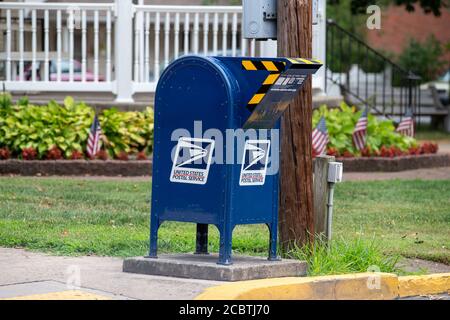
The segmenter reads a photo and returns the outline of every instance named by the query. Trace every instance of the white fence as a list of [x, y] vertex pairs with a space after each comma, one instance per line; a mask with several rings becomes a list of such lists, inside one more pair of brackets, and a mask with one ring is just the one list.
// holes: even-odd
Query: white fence
[[181, 6], [133, 5], [131, 0], [116, 0], [115, 3], [0, 3], [0, 24], [1, 28], [0, 43], [0, 80], [4, 82], [8, 91], [20, 91], [107, 92], [115, 94], [118, 102], [132, 102], [133, 93], [154, 91], [161, 72], [172, 60], [186, 54], [237, 56], [272, 56], [276, 54], [276, 41], [257, 42], [241, 38], [242, 6]]
[[[0, 3], [0, 8], [5, 21], [2, 25], [6, 30], [6, 36], [4, 40], [4, 49], [0, 57], [4, 65], [4, 76], [8, 90], [21, 91], [114, 91], [114, 83], [112, 79], [111, 40], [115, 4], [92, 4], [42, 3]], [[87, 65], [88, 61], [87, 48], [87, 24], [89, 20], [92, 24], [94, 36], [94, 50], [92, 58], [93, 70], [92, 76], [87, 79]], [[107, 43], [104, 56], [105, 66], [105, 76], [100, 77], [99, 72], [100, 53], [99, 48], [99, 33], [100, 23], [105, 24]], [[78, 28], [81, 35], [80, 66], [75, 66], [75, 34]], [[40, 41], [40, 45], [38, 48], [38, 36]], [[40, 31], [37, 27], [39, 21]], [[75, 16], [79, 13], [80, 17]]]

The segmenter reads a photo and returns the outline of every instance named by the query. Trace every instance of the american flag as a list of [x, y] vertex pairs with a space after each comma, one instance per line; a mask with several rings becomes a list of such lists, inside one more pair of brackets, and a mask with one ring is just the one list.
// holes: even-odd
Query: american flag
[[412, 110], [409, 108], [406, 112], [404, 117], [399, 124], [396, 130], [399, 133], [408, 136], [413, 137], [414, 135], [414, 122]]
[[325, 119], [326, 118], [322, 117], [321, 118], [315, 129], [313, 130], [312, 135], [312, 146], [313, 150], [316, 155], [321, 155], [326, 149], [326, 147], [329, 141], [328, 133], [326, 125]]
[[101, 128], [97, 115], [95, 115], [94, 120], [91, 126], [88, 138], [87, 147], [87, 153], [91, 158], [95, 156], [100, 150], [101, 146], [100, 135], [101, 137]]
[[354, 144], [358, 151], [364, 149], [366, 140], [366, 132], [368, 119], [367, 116], [368, 114], [367, 109], [365, 109], [355, 126], [353, 133], [353, 140]]

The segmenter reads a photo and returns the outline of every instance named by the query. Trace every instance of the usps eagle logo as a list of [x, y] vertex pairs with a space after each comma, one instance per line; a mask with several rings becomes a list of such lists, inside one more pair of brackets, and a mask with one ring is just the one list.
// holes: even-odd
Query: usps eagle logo
[[267, 169], [269, 152], [270, 150], [270, 140], [247, 140], [245, 144], [244, 149], [241, 170], [239, 184], [241, 186], [251, 186], [264, 185]]
[[197, 184], [206, 184], [214, 148], [214, 140], [194, 138], [181, 137], [178, 141], [175, 152], [170, 178], [170, 182]]

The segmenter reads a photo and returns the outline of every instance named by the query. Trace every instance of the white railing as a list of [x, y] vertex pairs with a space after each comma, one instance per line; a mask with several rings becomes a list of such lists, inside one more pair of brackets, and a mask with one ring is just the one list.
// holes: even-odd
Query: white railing
[[[112, 54], [111, 43], [115, 4], [65, 3], [0, 3], [0, 8], [6, 31], [4, 49], [0, 54], [0, 61], [4, 63], [4, 78], [8, 91], [114, 91], [114, 83], [112, 73]], [[103, 24], [106, 49], [100, 58], [99, 43], [99, 29]], [[88, 39], [93, 41], [93, 54], [88, 59]], [[88, 23], [92, 25], [93, 39], [87, 37]], [[80, 35], [80, 47], [76, 46], [75, 37]], [[105, 64], [100, 67], [100, 59]], [[94, 71], [88, 70], [89, 64]], [[100, 69], [104, 72], [101, 76]]]
[[247, 55], [254, 56], [258, 53], [254, 40], [250, 41], [241, 37], [241, 24], [242, 8], [238, 6], [177, 6], [139, 5], [135, 6], [134, 35], [133, 78], [135, 92], [144, 92], [155, 89], [156, 84], [163, 69], [173, 60], [183, 55], [190, 54], [197, 54], [215, 56], [219, 55], [228, 56]]
[[153, 92], [162, 71], [171, 61], [183, 55], [190, 54], [236, 56], [276, 56], [276, 41], [257, 42], [242, 38], [241, 28], [242, 6], [183, 6], [133, 5], [131, 0], [115, 0], [114, 3], [16, 3], [0, 2], [0, 25], [7, 32], [1, 32], [0, 45], [0, 80], [4, 82], [8, 91], [35, 91], [50, 92], [54, 91], [107, 92], [115, 94], [118, 102], [133, 102], [133, 94], [141, 92]]

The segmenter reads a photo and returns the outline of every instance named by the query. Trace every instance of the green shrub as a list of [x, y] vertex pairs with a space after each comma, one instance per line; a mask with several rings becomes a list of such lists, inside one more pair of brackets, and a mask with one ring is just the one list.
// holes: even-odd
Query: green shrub
[[[329, 109], [325, 106], [322, 106], [313, 112], [313, 127], [315, 127], [323, 115], [325, 118], [329, 136], [329, 142], [328, 147], [336, 149], [341, 154], [347, 151], [353, 154], [358, 154], [353, 144], [352, 137], [353, 131], [357, 122], [363, 111], [356, 111], [356, 107], [350, 107], [343, 102], [339, 108]], [[375, 116], [370, 113], [368, 117], [367, 134], [367, 145], [372, 151], [377, 152], [383, 147], [389, 147], [393, 146], [403, 151], [407, 151], [410, 148], [417, 145], [416, 139], [402, 135], [395, 132], [395, 128], [393, 122], [389, 120], [380, 120]]]
[[408, 70], [421, 77], [423, 82], [434, 80], [439, 74], [439, 73], [446, 64], [442, 59], [443, 49], [439, 41], [432, 35], [425, 42], [421, 43], [414, 39], [410, 39], [408, 45], [401, 54], [398, 59], [399, 65]]
[[2, 115], [2, 112], [6, 111], [6, 109], [8, 109], [11, 107], [12, 103], [11, 95], [7, 93], [4, 93], [0, 94], [0, 115]]
[[144, 112], [137, 112], [133, 111], [127, 112], [121, 112], [114, 108], [102, 111], [104, 112], [98, 117], [105, 137], [104, 142], [106, 147], [109, 152], [111, 157], [118, 157], [122, 152], [131, 153], [136, 153], [145, 150], [151, 151], [153, 138], [153, 111], [151, 108], [147, 108]]
[[[382, 58], [373, 52], [371, 51], [361, 50], [359, 58], [358, 57], [359, 67], [366, 73], [380, 73], [384, 71], [387, 65], [386, 60]], [[383, 56], [389, 58], [391, 55], [387, 52], [382, 50], [378, 50]]]
[[[6, 147], [12, 151], [13, 155], [21, 157], [23, 150], [32, 148], [37, 151], [39, 159], [45, 158], [47, 152], [55, 148], [61, 150], [66, 158], [72, 158], [72, 152], [80, 153], [85, 151], [90, 127], [93, 121], [95, 110], [82, 102], [75, 102], [72, 97], [67, 97], [62, 106], [51, 100], [46, 106], [37, 106], [29, 104], [28, 99], [24, 98], [16, 105], [12, 105], [9, 94], [0, 98], [0, 147]], [[115, 109], [108, 109], [99, 114], [99, 120], [102, 127], [104, 147], [112, 158], [123, 152], [130, 153], [136, 153], [140, 151], [151, 151], [153, 135], [153, 111], [150, 107], [143, 112], [121, 112]]]
[[38, 153], [38, 157], [42, 158], [51, 148], [55, 146], [64, 152], [68, 158], [73, 150], [84, 150], [93, 116], [93, 109], [82, 103], [75, 103], [72, 98], [67, 97], [62, 107], [53, 101], [46, 106], [25, 105], [24, 103], [12, 106], [6, 110], [4, 115], [0, 118], [0, 144], [7, 146], [17, 155], [25, 149], [34, 148]]

